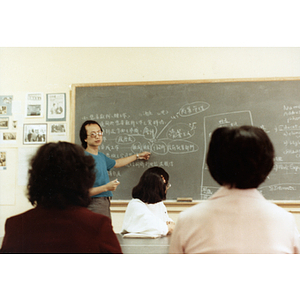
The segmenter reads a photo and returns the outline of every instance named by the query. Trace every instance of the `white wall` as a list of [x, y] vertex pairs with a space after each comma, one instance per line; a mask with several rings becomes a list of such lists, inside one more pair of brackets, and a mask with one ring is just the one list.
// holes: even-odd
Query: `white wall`
[[[19, 101], [25, 113], [25, 97], [27, 92], [43, 92], [45, 99], [46, 93], [67, 93], [67, 109], [69, 113], [69, 97], [70, 85], [74, 83], [90, 83], [113, 82], [183, 80], [242, 78], [292, 77], [300, 77], [300, 48], [0, 48], [0, 95], [13, 95], [15, 101]], [[4, 236], [4, 225], [6, 218], [31, 208], [25, 195], [25, 186], [18, 186], [18, 150], [24, 147], [22, 143], [23, 136], [22, 123], [45, 122], [45, 117], [32, 120], [23, 116], [14, 116], [22, 120], [17, 130], [17, 145], [9, 148], [0, 143], [0, 151], [4, 149], [9, 152], [8, 171], [1, 171], [0, 198], [14, 197], [14, 204], [8, 205], [0, 205], [0, 236]], [[68, 132], [67, 140], [71, 140]], [[69, 114], [66, 121], [70, 120]]]

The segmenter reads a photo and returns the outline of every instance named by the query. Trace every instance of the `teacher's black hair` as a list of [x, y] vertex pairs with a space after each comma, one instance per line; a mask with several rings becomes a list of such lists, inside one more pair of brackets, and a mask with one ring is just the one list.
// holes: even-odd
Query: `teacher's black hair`
[[98, 125], [101, 131], [103, 131], [101, 127], [98, 122], [97, 122], [93, 120], [88, 120], [84, 122], [81, 127], [79, 134], [81, 142], [83, 148], [85, 149], [87, 148], [87, 144], [85, 140], [86, 138], [87, 140], [87, 136], [86, 125], [94, 124]]

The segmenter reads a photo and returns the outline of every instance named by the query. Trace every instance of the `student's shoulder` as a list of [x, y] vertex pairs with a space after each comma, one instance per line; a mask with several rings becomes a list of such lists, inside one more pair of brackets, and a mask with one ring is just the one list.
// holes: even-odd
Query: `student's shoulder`
[[30, 217], [35, 214], [37, 214], [35, 213], [39, 210], [36, 208], [32, 208], [24, 212], [20, 213], [16, 215], [14, 215], [8, 218], [7, 220], [13, 220], [23, 217]]
[[207, 200], [207, 201], [193, 205], [193, 206], [186, 209], [180, 213], [181, 220], [182, 219], [188, 218], [193, 218], [193, 217], [197, 218], [201, 215], [202, 215], [206, 214], [209, 209], [211, 205], [211, 202], [208, 202], [211, 200]]
[[130, 200], [128, 204], [129, 207], [129, 205], [132, 206], [146, 206], [144, 202], [139, 199], [135, 198], [134, 198]]
[[106, 223], [111, 221], [110, 218], [104, 215], [90, 211], [90, 210], [84, 207], [77, 207], [73, 209], [75, 215], [76, 214], [80, 219], [82, 218], [91, 223]]
[[6, 223], [7, 226], [11, 226], [13, 227], [17, 225], [17, 226], [33, 219], [39, 218], [41, 216], [40, 211], [41, 210], [37, 208], [33, 208], [21, 213], [16, 215], [10, 216], [12, 217], [7, 218]]
[[148, 210], [148, 209], [145, 203], [139, 199], [135, 198], [133, 198], [133, 199], [129, 201], [127, 208], [128, 211], [137, 210]]

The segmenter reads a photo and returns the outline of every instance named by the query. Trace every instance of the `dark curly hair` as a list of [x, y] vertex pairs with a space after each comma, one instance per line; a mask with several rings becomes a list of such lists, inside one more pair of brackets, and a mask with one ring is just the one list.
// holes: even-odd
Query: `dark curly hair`
[[103, 131], [101, 127], [98, 123], [98, 122], [92, 120], [88, 120], [84, 122], [81, 127], [79, 134], [81, 142], [83, 148], [85, 149], [87, 148], [87, 144], [85, 140], [87, 138], [87, 134], [85, 126], [91, 124], [95, 124], [99, 126], [101, 131]]
[[48, 143], [40, 147], [30, 161], [29, 178], [27, 188], [27, 195], [29, 200], [33, 206], [42, 206], [46, 208], [65, 208], [70, 205], [87, 207], [90, 203], [91, 199], [89, 195], [89, 190], [93, 185], [95, 178], [95, 174], [94, 170], [95, 164], [93, 158], [84, 154], [84, 150], [80, 146], [66, 142], [60, 142], [56, 143]]
[[232, 188], [234, 187], [240, 189], [256, 188], [263, 183], [273, 167], [275, 154], [273, 145], [265, 131], [260, 128], [252, 126], [242, 126], [240, 127], [222, 127], [215, 130], [212, 135], [206, 160], [211, 176], [221, 185], [226, 185]]
[[[169, 175], [163, 168], [157, 167], [153, 167], [146, 170], [142, 175], [140, 179], [138, 184], [132, 190], [132, 197], [139, 199], [145, 203], [154, 204], [166, 199], [166, 189], [169, 179]], [[162, 177], [163, 176], [166, 182], [165, 183]]]

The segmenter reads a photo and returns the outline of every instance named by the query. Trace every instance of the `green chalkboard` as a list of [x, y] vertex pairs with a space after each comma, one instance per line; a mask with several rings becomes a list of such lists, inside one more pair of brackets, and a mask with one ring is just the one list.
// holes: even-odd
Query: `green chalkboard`
[[195, 200], [205, 200], [220, 187], [211, 177], [204, 162], [211, 132], [217, 127], [224, 126], [254, 125], [262, 128], [267, 132], [274, 144], [276, 152], [275, 166], [268, 178], [259, 188], [263, 195], [269, 200], [300, 200], [300, 78], [295, 78], [283, 79], [227, 80], [203, 81], [149, 82], [96, 84], [73, 84], [72, 89], [73, 131], [75, 143], [80, 144], [79, 131], [82, 123], [89, 119], [96, 120], [104, 130], [103, 142], [99, 150], [114, 159], [149, 150], [152, 154], [149, 161], [136, 161], [128, 166], [110, 170], [111, 179], [118, 178], [121, 183], [114, 193], [114, 200], [124, 200], [131, 199], [131, 190], [137, 183], [142, 173], [148, 168], [154, 166], [161, 166], [169, 173], [172, 186], [168, 192], [167, 199], [172, 200], [181, 197], [191, 197]]

